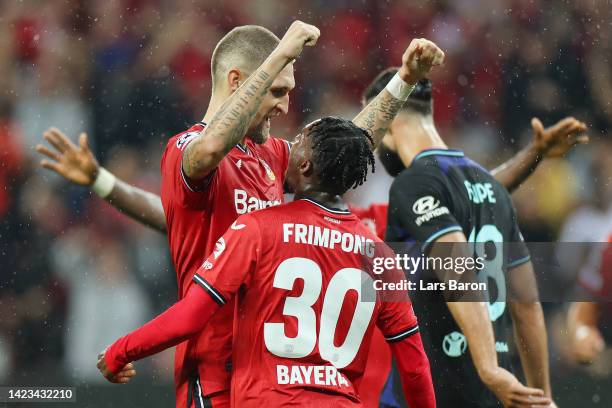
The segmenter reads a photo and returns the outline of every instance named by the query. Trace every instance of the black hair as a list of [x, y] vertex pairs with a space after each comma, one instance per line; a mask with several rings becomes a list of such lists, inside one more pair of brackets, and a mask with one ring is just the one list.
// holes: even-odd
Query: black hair
[[373, 139], [369, 132], [359, 127], [349, 120], [328, 116], [321, 119], [311, 126], [307, 135], [311, 141], [313, 163], [322, 188], [331, 193], [341, 195], [351, 188], [355, 188], [365, 182], [370, 167], [374, 170]]
[[[411, 93], [408, 99], [404, 104], [403, 109], [411, 110], [424, 115], [431, 115], [433, 111], [432, 90], [432, 82], [428, 79], [422, 79], [417, 84], [415, 88]], [[384, 70], [378, 75], [366, 89], [362, 96], [364, 103], [368, 103], [381, 92], [392, 78], [398, 71], [398, 68], [391, 67]]]
[[391, 177], [395, 177], [398, 175], [406, 168], [398, 153], [394, 151], [389, 148], [383, 142], [379, 144], [377, 152], [380, 162], [384, 168]]

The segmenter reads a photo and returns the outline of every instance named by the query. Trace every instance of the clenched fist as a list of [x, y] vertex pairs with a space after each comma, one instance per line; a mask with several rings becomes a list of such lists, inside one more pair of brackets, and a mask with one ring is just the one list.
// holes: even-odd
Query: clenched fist
[[316, 27], [298, 20], [296, 20], [291, 25], [274, 51], [277, 55], [290, 61], [296, 59], [300, 54], [305, 46], [314, 46], [316, 43], [320, 35], [320, 30]]
[[434, 43], [426, 39], [421, 38], [417, 39], [413, 39], [404, 53], [402, 57], [402, 65], [398, 73], [403, 80], [409, 84], [415, 84], [420, 80], [427, 77], [432, 67], [441, 65], [444, 61], [445, 55], [443, 51]]

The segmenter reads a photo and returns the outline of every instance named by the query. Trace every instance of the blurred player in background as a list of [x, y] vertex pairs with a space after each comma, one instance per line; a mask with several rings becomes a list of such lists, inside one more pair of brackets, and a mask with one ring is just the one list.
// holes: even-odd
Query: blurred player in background
[[[505, 406], [551, 406], [546, 331], [541, 306], [537, 300], [537, 288], [529, 255], [518, 229], [515, 212], [508, 193], [492, 175], [458, 151], [449, 149], [438, 134], [433, 123], [433, 103], [431, 97], [431, 83], [424, 79], [415, 89], [378, 152], [387, 171], [396, 178], [391, 189], [386, 240], [390, 242], [416, 242], [423, 245], [418, 251], [426, 254], [447, 253], [449, 244], [460, 244], [452, 247], [465, 257], [477, 256], [486, 257], [485, 265], [478, 278], [489, 283], [489, 303], [447, 301], [440, 292], [416, 291], [415, 306], [418, 314], [427, 318], [423, 323], [424, 343], [431, 359], [437, 397], [441, 406], [497, 407], [500, 401]], [[524, 386], [512, 375], [508, 355], [510, 339], [510, 313], [514, 324], [516, 340], [529, 388]], [[568, 135], [584, 132], [585, 125], [569, 118], [562, 126]], [[417, 276], [421, 281], [440, 282], [440, 275], [423, 273]], [[526, 300], [507, 299], [506, 293], [520, 293]], [[397, 404], [391, 397], [383, 401], [389, 405]], [[377, 77], [382, 83], [391, 71]]]
[[[172, 138], [168, 144], [162, 160], [161, 208], [156, 196], [121, 182], [97, 164], [89, 152], [85, 135], [80, 136], [80, 148], [76, 148], [57, 129], [46, 133], [45, 137], [59, 153], [38, 145], [38, 150], [53, 161], [44, 160], [42, 165], [78, 183], [87, 184], [94, 180], [93, 189], [103, 197], [124, 202], [124, 210], [133, 217], [167, 232], [174, 265], [178, 275], [180, 298], [187, 292], [191, 277], [200, 264], [202, 255], [212, 251], [215, 242], [239, 215], [281, 203], [283, 199], [283, 185], [290, 147], [286, 141], [269, 137], [270, 118], [288, 112], [288, 92], [295, 86], [292, 62], [306, 42], [313, 45], [320, 33], [317, 28], [297, 21], [290, 28], [280, 44], [276, 36], [262, 27], [247, 26], [234, 29], [218, 43], [212, 58], [213, 95], [203, 122]], [[183, 407], [201, 400], [219, 407], [227, 405], [231, 364], [230, 360], [232, 308], [227, 307], [212, 320], [206, 335], [194, 338], [177, 347], [175, 359], [175, 385], [177, 389], [177, 406]], [[383, 90], [352, 122], [371, 132], [376, 147], [415, 83], [430, 72], [432, 67], [442, 63], [444, 55], [431, 41], [414, 39], [402, 57], [402, 69], [389, 90]]]
[[259, 407], [263, 403], [271, 406], [336, 407], [361, 407], [358, 389], [364, 370], [374, 325], [378, 326], [391, 346], [397, 360], [407, 399], [413, 408], [436, 407], [427, 357], [422, 347], [417, 321], [405, 291], [394, 302], [384, 301], [378, 294], [375, 302], [363, 301], [363, 291], [372, 276], [363, 267], [376, 255], [393, 254], [348, 209], [341, 197], [347, 190], [363, 183], [375, 159], [371, 150], [372, 139], [368, 132], [345, 120], [327, 117], [307, 126], [297, 138], [291, 153], [287, 182], [295, 193], [295, 202], [240, 216], [219, 240], [214, 251], [193, 277], [195, 283], [182, 301], [139, 329], [120, 339], [106, 350], [98, 364], [103, 375], [112, 380], [130, 362], [160, 351], [202, 330], [209, 319], [234, 297], [238, 296], [234, 335], [237, 340], [233, 348], [232, 407]]
[[606, 340], [610, 341], [612, 336], [612, 235], [610, 233], [605, 244], [594, 245], [595, 250], [590, 260], [578, 277], [578, 284], [593, 298], [593, 302], [576, 302], [571, 305], [568, 315], [568, 330], [573, 354], [578, 362], [587, 364], [594, 363], [605, 349]]

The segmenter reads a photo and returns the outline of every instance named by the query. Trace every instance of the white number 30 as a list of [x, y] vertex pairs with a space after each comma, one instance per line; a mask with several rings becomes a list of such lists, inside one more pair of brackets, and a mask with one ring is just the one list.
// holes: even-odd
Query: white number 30
[[[296, 279], [303, 279], [304, 287], [300, 296], [286, 298], [282, 314], [297, 318], [297, 334], [294, 338], [286, 337], [284, 323], [264, 323], [264, 338], [266, 347], [272, 354], [286, 358], [302, 358], [308, 356], [314, 349], [317, 342], [317, 318], [313, 306], [320, 297], [322, 286], [322, 273], [319, 265], [310, 259], [297, 257], [285, 260], [278, 267], [275, 273], [273, 287], [289, 290], [293, 288]], [[371, 279], [365, 272], [355, 268], [344, 268], [335, 273], [330, 281], [324, 296], [320, 319], [318, 342], [320, 356], [331, 363], [337, 368], [343, 368], [350, 364], [356, 356], [373, 313], [375, 303], [358, 301], [345, 341], [339, 346], [334, 346], [334, 338], [338, 321], [345, 296], [349, 290], [356, 290], [361, 301], [362, 279]]]

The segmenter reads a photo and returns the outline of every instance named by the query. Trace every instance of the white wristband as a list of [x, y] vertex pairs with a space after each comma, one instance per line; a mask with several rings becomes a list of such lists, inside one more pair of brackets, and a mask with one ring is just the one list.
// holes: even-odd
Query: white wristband
[[411, 85], [407, 83], [396, 73], [386, 86], [386, 90], [395, 98], [399, 100], [406, 101], [414, 88], [415, 88], [415, 84]]
[[111, 173], [104, 168], [100, 166], [96, 179], [91, 187], [92, 191], [102, 198], [106, 198], [114, 188], [116, 177]]

